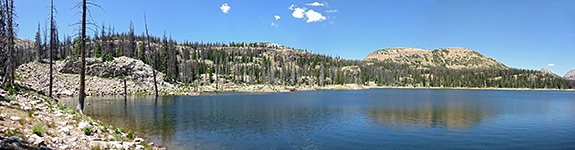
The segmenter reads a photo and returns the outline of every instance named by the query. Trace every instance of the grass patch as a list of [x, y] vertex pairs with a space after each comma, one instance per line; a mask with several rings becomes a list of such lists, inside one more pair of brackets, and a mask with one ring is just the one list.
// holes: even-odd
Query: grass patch
[[60, 106], [59, 109], [70, 114], [79, 114], [75, 109], [69, 108], [64, 106]]
[[15, 94], [21, 91], [21, 89], [18, 85], [12, 84], [11, 85], [7, 85], [2, 88], [9, 93], [11, 95]]
[[99, 146], [95, 146], [97, 147], [91, 147], [91, 150], [101, 150], [103, 149]]
[[82, 129], [85, 134], [87, 135], [91, 135], [93, 132], [92, 128], [90, 127], [85, 127]]
[[16, 129], [9, 130], [7, 134], [8, 137], [15, 136], [17, 136], [19, 133], [19, 129], [18, 128], [14, 128]]
[[114, 134], [113, 136], [114, 137], [109, 140], [112, 141], [119, 141], [123, 142], [128, 141], [128, 139], [118, 134]]
[[6, 96], [5, 99], [12, 101], [16, 100], [16, 98], [10, 96]]
[[108, 132], [109, 130], [108, 131], [109, 127], [106, 125], [104, 125], [99, 129], [103, 132]]
[[44, 131], [45, 131], [45, 130], [41, 124], [38, 124], [34, 125], [33, 129], [33, 133], [39, 136], [42, 136]]
[[29, 117], [33, 117], [34, 116], [34, 112], [32, 111], [28, 111], [28, 115]]

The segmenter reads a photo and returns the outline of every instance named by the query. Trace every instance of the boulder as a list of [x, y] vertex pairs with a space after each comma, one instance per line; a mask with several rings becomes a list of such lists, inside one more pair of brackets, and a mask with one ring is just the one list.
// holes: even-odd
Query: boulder
[[20, 117], [16, 116], [11, 116], [10, 119], [15, 121], [19, 121], [22, 119]]
[[35, 134], [33, 134], [29, 137], [28, 141], [34, 145], [35, 146], [39, 147], [43, 145], [44, 145], [45, 142], [43, 138]]
[[139, 143], [144, 142], [144, 139], [142, 138], [136, 138], [132, 141], [135, 143]]

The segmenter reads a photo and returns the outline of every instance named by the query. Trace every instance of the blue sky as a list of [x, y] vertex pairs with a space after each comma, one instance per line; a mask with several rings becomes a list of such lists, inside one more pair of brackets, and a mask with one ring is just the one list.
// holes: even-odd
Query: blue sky
[[[380, 49], [394, 47], [407, 47], [431, 49], [453, 47], [465, 47], [479, 52], [487, 56], [492, 57], [510, 67], [528, 69], [540, 69], [545, 67], [558, 74], [562, 75], [575, 67], [575, 1], [571, 0], [395, 0], [328, 0], [324, 1], [304, 0], [207, 0], [94, 0], [104, 9], [92, 8], [93, 21], [99, 25], [103, 23], [114, 26], [116, 31], [128, 31], [130, 21], [134, 22], [136, 33], [142, 33], [144, 28], [143, 13], [147, 13], [150, 31], [153, 35], [162, 36], [164, 31], [178, 41], [231, 42], [271, 42], [319, 53], [350, 59], [362, 59], [371, 52]], [[39, 21], [43, 28], [49, 12], [49, 0], [17, 0], [15, 4], [18, 15], [17, 21], [19, 25], [18, 36], [22, 38], [33, 39]], [[73, 16], [79, 10], [70, 10], [79, 0], [60, 0], [55, 2], [58, 11], [57, 20], [62, 36], [76, 34], [75, 27], [69, 25], [79, 20], [80, 16]]]

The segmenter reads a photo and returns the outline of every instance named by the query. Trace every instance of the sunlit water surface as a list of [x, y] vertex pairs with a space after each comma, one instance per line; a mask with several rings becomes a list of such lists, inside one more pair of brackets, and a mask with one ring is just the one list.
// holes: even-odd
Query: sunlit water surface
[[[215, 95], [188, 96], [134, 97], [92, 97], [86, 99], [89, 104], [85, 109], [85, 113], [104, 122], [133, 131], [171, 149], [356, 149], [575, 149], [575, 92], [555, 91], [443, 90], [423, 89], [372, 89], [352, 91], [336, 91], [326, 90], [286, 93], [222, 93]], [[76, 99], [63, 99], [68, 106], [76, 105]]]

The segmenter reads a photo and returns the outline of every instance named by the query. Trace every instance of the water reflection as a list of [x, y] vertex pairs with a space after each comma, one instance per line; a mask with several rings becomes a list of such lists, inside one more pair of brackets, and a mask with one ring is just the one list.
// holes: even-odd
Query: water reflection
[[[547, 135], [539, 136], [534, 133], [525, 131], [544, 129], [555, 137], [567, 137], [573, 134], [574, 106], [573, 93], [561, 93], [502, 91], [459, 90], [374, 89], [359, 91], [318, 91], [287, 93], [259, 94], [234, 94], [226, 93], [204, 96], [116, 97], [91, 97], [86, 100], [91, 104], [86, 107], [85, 113], [104, 122], [127, 129], [151, 138], [153, 142], [161, 144], [173, 149], [296, 149], [308, 148], [329, 149], [372, 149], [387, 148], [391, 149], [404, 148], [461, 149], [461, 142], [485, 145], [484, 141], [508, 143], [518, 143], [508, 139], [520, 139], [515, 136], [526, 137], [535, 140], [543, 140], [548, 139]], [[75, 106], [76, 98], [62, 101], [69, 106]], [[498, 132], [500, 137], [493, 137], [492, 132]], [[439, 141], [446, 143], [429, 146]]]
[[477, 109], [464, 106], [448, 106], [444, 107], [422, 106], [412, 108], [398, 109], [382, 107], [376, 108], [369, 108], [365, 111], [370, 124], [380, 127], [388, 128], [392, 128], [404, 130], [420, 130], [428, 128], [433, 128], [446, 129], [450, 131], [468, 131], [467, 129], [474, 127], [483, 120], [494, 115], [486, 112], [477, 111]]

